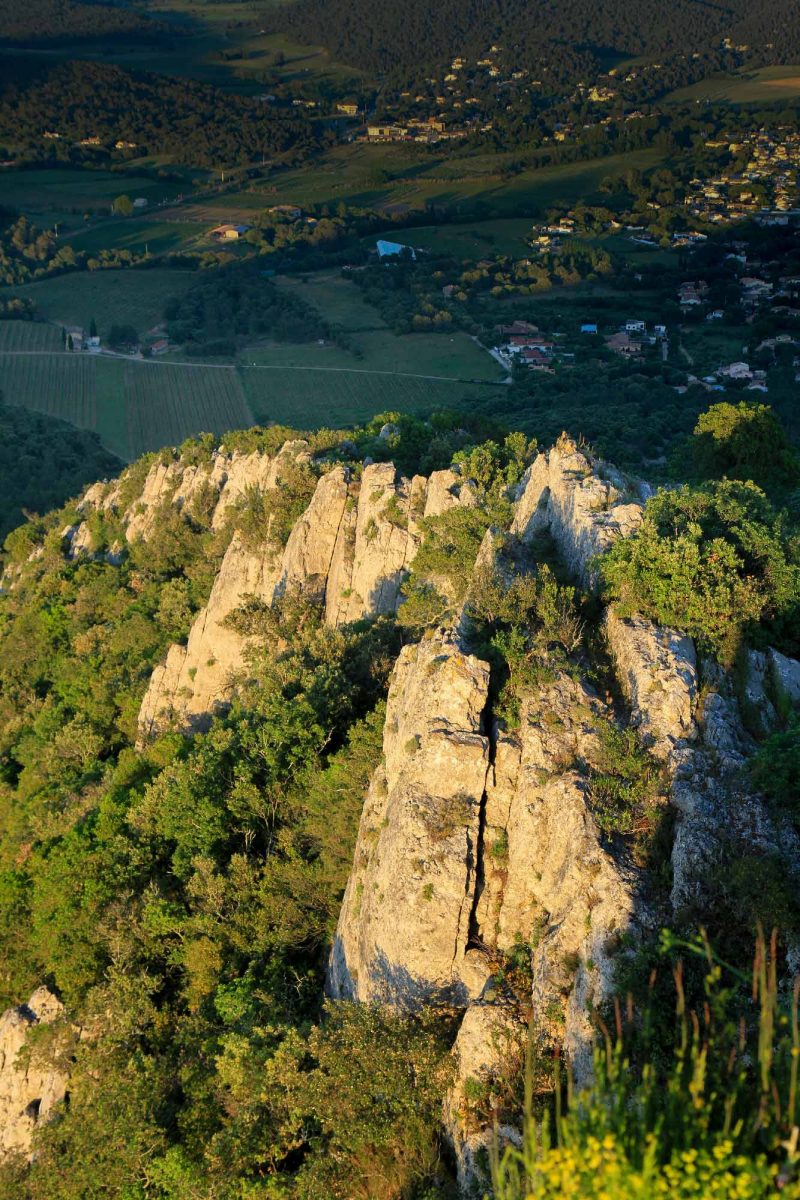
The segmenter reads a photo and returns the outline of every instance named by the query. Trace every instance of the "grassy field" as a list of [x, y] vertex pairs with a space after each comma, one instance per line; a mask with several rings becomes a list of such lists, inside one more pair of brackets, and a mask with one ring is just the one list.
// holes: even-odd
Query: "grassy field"
[[757, 70], [710, 78], [691, 86], [677, 90], [669, 96], [670, 100], [681, 103], [711, 101], [739, 104], [776, 102], [800, 97], [800, 66], [767, 66]]
[[[423, 226], [403, 231], [395, 236], [417, 248], [432, 249], [464, 259], [478, 259], [499, 253], [518, 257], [530, 250], [525, 239], [531, 234], [532, 221], [528, 218], [522, 217], [472, 222], [464, 224], [445, 224], [438, 226]], [[391, 241], [394, 235], [390, 229], [387, 234]], [[371, 237], [368, 241], [373, 245], [375, 238]]]
[[[108, 270], [67, 274], [15, 288], [14, 294], [34, 301], [42, 315], [48, 320], [70, 325], [82, 325], [87, 330], [93, 317], [96, 321], [101, 338], [106, 336], [112, 323], [131, 325], [142, 334], [160, 322], [166, 300], [185, 291], [194, 277], [193, 272], [154, 268], [145, 270]], [[2, 331], [0, 327], [0, 347], [4, 348], [2, 342]]]
[[355, 284], [341, 276], [338, 271], [324, 271], [306, 275], [276, 277], [275, 282], [280, 288], [290, 292], [306, 302], [312, 304], [332, 326], [351, 332], [384, 328], [384, 322], [377, 310], [363, 300], [360, 290]]
[[79, 210], [79, 216], [87, 209], [108, 207], [114, 198], [122, 194], [147, 198], [151, 206], [162, 200], [170, 200], [183, 190], [181, 184], [109, 171], [94, 171], [65, 168], [61, 169], [3, 170], [0, 174], [0, 205], [24, 209], [27, 214], [39, 221], [44, 214], [51, 220], [56, 216], [69, 214], [70, 210]]
[[345, 350], [331, 344], [267, 345], [242, 351], [242, 363], [246, 366], [290, 367], [310, 371], [340, 371], [365, 372], [377, 375], [396, 374], [415, 376], [435, 381], [502, 382], [503, 373], [494, 359], [464, 333], [419, 333], [398, 336], [387, 329], [356, 334], [353, 338], [354, 351]]
[[433, 382], [408, 376], [371, 374], [348, 370], [321, 373], [277, 367], [273, 370], [243, 367], [240, 371], [249, 404], [258, 421], [264, 423], [272, 421], [310, 428], [350, 425], [367, 419], [382, 410], [423, 412], [456, 405], [476, 392], [476, 386], [455, 382]]
[[[201, 203], [194, 218], [207, 222], [248, 218], [253, 212], [281, 202], [303, 205], [347, 203], [397, 212], [423, 208], [427, 202], [450, 205], [466, 219], [477, 201], [491, 209], [485, 217], [535, 216], [557, 202], [591, 201], [602, 179], [631, 167], [645, 170], [663, 161], [656, 150], [645, 150], [576, 163], [527, 170], [505, 179], [500, 173], [511, 155], [428, 153], [409, 145], [370, 145], [361, 143], [337, 146], [309, 166], [288, 170], [275, 170], [243, 190], [229, 193]], [[193, 218], [193, 205], [184, 208], [187, 219]], [[378, 180], [378, 172], [389, 172], [390, 180]]]
[[43, 323], [24, 321], [0, 321], [0, 353], [6, 351], [42, 351], [53, 350], [62, 351], [61, 333], [54, 327]]
[[64, 239], [75, 250], [92, 254], [104, 249], [124, 249], [156, 255], [179, 250], [207, 231], [206, 225], [196, 223], [164, 220], [155, 218], [110, 219], [84, 230], [70, 235]]
[[275, 345], [250, 349], [243, 352], [243, 359], [249, 364], [259, 363], [271, 366], [316, 367], [419, 375], [457, 380], [501, 381], [502, 373], [490, 355], [463, 332], [417, 333], [398, 336], [386, 327], [377, 310], [365, 302], [357, 285], [334, 270], [305, 276], [277, 277], [277, 285], [299, 296], [316, 307], [325, 320], [351, 334], [352, 351], [327, 344]]

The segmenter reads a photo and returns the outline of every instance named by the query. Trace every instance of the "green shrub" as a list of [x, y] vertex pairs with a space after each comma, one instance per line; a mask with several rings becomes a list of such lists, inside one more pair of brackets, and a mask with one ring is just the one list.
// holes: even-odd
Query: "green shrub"
[[725, 477], [742, 480], [751, 480], [767, 490], [800, 483], [800, 464], [777, 417], [769, 405], [743, 402], [736, 404], [721, 402], [699, 416], [689, 445], [693, 467], [698, 477], [714, 479]]
[[629, 1012], [626, 1023], [618, 1007], [616, 1038], [606, 1030], [594, 1057], [594, 1081], [581, 1093], [569, 1088], [566, 1112], [557, 1102], [555, 1120], [534, 1118], [529, 1085], [523, 1145], [492, 1154], [493, 1200], [592, 1200], [600, 1195], [612, 1200], [653, 1200], [657, 1197], [704, 1200], [767, 1200], [778, 1192], [795, 1200], [799, 1197], [797, 1133], [799, 1052], [798, 985], [787, 1001], [779, 989], [776, 943], [758, 939], [752, 974], [754, 1004], [746, 1005], [752, 977], [724, 967], [703, 937], [684, 943], [665, 934], [664, 950], [678, 949], [698, 959], [705, 969], [705, 995], [696, 1013], [687, 1009], [680, 964], [676, 970], [676, 1022], [672, 1056], [664, 1071], [657, 1069], [649, 1052], [654, 1031], [648, 1017]]
[[725, 481], [703, 487], [660, 492], [647, 503], [642, 527], [633, 537], [619, 540], [599, 563], [608, 596], [618, 604], [622, 616], [638, 612], [661, 623], [684, 630], [696, 639], [701, 650], [712, 653], [727, 667], [733, 663], [743, 637], [759, 640], [759, 624], [767, 626], [763, 637], [777, 639], [791, 651], [800, 645], [800, 628], [796, 602], [800, 587], [800, 557], [796, 536], [756, 484]]
[[628, 835], [648, 824], [663, 792], [665, 783], [663, 769], [642, 744], [636, 730], [630, 727], [621, 729], [610, 722], [603, 722], [597, 729], [599, 750], [589, 769], [589, 788], [591, 809], [600, 829], [608, 835], [618, 833]]

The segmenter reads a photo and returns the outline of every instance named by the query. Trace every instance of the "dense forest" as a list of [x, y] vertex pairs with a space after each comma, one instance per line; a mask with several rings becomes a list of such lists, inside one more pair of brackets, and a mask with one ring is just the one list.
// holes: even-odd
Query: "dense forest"
[[86, 3], [75, 0], [27, 0], [23, 5], [16, 0], [0, 0], [0, 42], [47, 43], [71, 39], [90, 40], [114, 38], [153, 38], [164, 34], [164, 24], [150, 18], [139, 8], [120, 4], [98, 2], [94, 0]]
[[778, 61], [788, 61], [781, 56], [797, 51], [800, 28], [796, 5], [789, 0], [754, 6], [746, 0], [731, 0], [723, 5], [709, 5], [698, 0], [678, 0], [666, 6], [655, 0], [618, 0], [601, 6], [588, 0], [538, 0], [533, 5], [522, 0], [448, 0], [432, 7], [423, 0], [411, 0], [401, 6], [375, 6], [361, 0], [298, 0], [269, 14], [270, 27], [287, 31], [303, 42], [326, 45], [340, 60], [370, 72], [413, 71], [423, 65], [441, 66], [455, 54], [476, 58], [498, 43], [517, 65], [547, 64], [552, 70], [577, 77], [610, 52], [622, 56], [665, 56], [709, 51], [726, 37], [754, 42], [752, 49]]
[[328, 331], [316, 310], [294, 294], [276, 287], [254, 266], [241, 267], [235, 264], [212, 273], [202, 273], [184, 295], [168, 302], [164, 313], [170, 339], [183, 344], [188, 353], [208, 356], [233, 354], [240, 345], [262, 338], [301, 343], [325, 337]]
[[60, 506], [96, 479], [111, 476], [121, 469], [121, 462], [103, 447], [94, 433], [77, 429], [63, 421], [4, 403], [0, 395], [0, 539], [22, 523], [24, 513], [42, 515]]
[[[49, 157], [69, 156], [71, 144], [95, 138], [97, 151], [114, 151], [117, 142], [130, 143], [136, 154], [171, 155], [176, 161], [205, 166], [236, 164], [262, 160], [290, 150], [299, 156], [317, 143], [311, 124], [293, 114], [277, 111], [254, 100], [228, 94], [196, 80], [130, 72], [118, 67], [90, 62], [67, 62], [37, 73], [25, 83], [8, 84], [0, 94], [0, 141], [17, 149]], [[44, 131], [59, 137], [43, 140]]]

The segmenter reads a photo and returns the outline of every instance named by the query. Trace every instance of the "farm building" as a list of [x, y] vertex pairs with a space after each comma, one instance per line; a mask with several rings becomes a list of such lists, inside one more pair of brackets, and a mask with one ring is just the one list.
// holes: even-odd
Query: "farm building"
[[219, 240], [237, 240], [249, 231], [249, 226], [241, 224], [223, 224], [216, 227], [210, 231], [210, 236], [215, 237]]

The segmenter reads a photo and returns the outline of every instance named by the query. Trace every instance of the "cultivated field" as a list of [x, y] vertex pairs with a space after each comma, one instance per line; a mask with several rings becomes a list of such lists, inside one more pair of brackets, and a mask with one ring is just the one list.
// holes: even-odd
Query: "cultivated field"
[[61, 352], [24, 354], [0, 353], [0, 390], [8, 402], [66, 420], [79, 427], [94, 430], [109, 449], [126, 461], [162, 446], [176, 444], [188, 436], [205, 431], [221, 433], [233, 428], [247, 427], [255, 423], [234, 367], [187, 366], [140, 362]]
[[112, 323], [132, 325], [141, 335], [161, 320], [165, 303], [170, 297], [181, 294], [194, 279], [193, 272], [154, 268], [145, 270], [120, 269], [91, 272], [83, 271], [59, 276], [14, 288], [14, 294], [32, 299], [44, 317], [48, 320], [70, 325], [80, 325], [88, 329], [92, 319], [96, 319], [99, 335], [105, 338]]
[[232, 429], [247, 428], [254, 423], [235, 368], [177, 365], [154, 363], [131, 363], [125, 365], [125, 387], [128, 451], [126, 457], [133, 458], [147, 450], [179, 443], [191, 433], [210, 432], [221, 434]]
[[60, 352], [26, 354], [0, 353], [0, 390], [7, 402], [66, 420], [81, 428], [96, 429], [97, 421], [95, 364], [89, 356]]
[[342, 426], [358, 423], [383, 410], [410, 412], [428, 412], [434, 409], [454, 406], [477, 391], [476, 386], [453, 381], [434, 381], [393, 374], [384, 375], [350, 370], [330, 371], [298, 370], [278, 367], [271, 369], [243, 367], [240, 372], [251, 409], [259, 423], [278, 422], [301, 427]]
[[[38, 322], [0, 320], [0, 351], [42, 351], [62, 349], [61, 334], [54, 326]], [[16, 289], [14, 294], [20, 294], [21, 289]]]
[[[347, 330], [353, 347], [346, 350], [331, 344], [278, 345], [266, 343], [243, 350], [238, 367], [191, 362], [142, 361], [64, 352], [56, 327], [31, 322], [0, 322], [0, 388], [11, 401], [96, 431], [105, 445], [125, 461], [202, 431], [221, 433], [258, 422], [278, 421], [306, 427], [355, 424], [381, 410], [424, 411], [449, 406], [502, 384], [504, 373], [486, 351], [461, 331], [396, 336], [385, 326], [378, 312], [365, 302], [356, 285], [331, 271], [279, 280], [278, 285], [303, 296], [329, 320]], [[111, 321], [130, 323], [143, 330], [159, 316], [164, 301], [189, 274], [155, 270], [84, 273], [41, 282], [20, 290], [62, 320], [87, 325], [94, 315], [102, 332]]]

